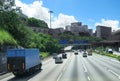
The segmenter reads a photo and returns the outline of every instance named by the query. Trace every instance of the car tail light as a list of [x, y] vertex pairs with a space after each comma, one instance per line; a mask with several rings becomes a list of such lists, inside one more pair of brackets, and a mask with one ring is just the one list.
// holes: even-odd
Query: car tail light
[[8, 71], [10, 71], [10, 64], [8, 64]]
[[22, 63], [22, 69], [24, 69], [25, 65], [24, 67], [24, 63]]

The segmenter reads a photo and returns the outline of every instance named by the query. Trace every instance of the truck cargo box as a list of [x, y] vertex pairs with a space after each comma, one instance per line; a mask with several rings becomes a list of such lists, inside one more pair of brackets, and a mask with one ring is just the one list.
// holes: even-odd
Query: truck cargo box
[[11, 70], [12, 72], [17, 71], [15, 72], [20, 71], [24, 71], [29, 70], [29, 69], [38, 65], [40, 65], [41, 61], [39, 49], [11, 49], [7, 50], [7, 56], [8, 70]]

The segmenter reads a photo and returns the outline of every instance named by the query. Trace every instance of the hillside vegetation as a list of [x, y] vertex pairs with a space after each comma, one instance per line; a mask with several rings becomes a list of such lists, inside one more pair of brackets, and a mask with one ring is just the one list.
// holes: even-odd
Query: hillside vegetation
[[13, 45], [17, 45], [17, 41], [6, 31], [2, 29], [0, 29], [0, 45], [6, 44], [5, 45], [9, 44]]
[[[44, 21], [33, 18], [29, 18], [22, 16], [22, 13], [19, 7], [17, 7], [13, 9], [12, 9], [14, 5], [14, 0], [13, 2], [9, 1], [5, 2], [7, 1], [2, 1], [2, 2], [0, 1], [0, 30], [0, 44], [5, 45], [14, 45], [21, 46], [25, 48], [36, 48], [40, 49], [40, 51], [48, 52], [48, 53], [52, 54], [54, 52], [59, 52], [61, 46], [58, 44], [58, 40], [56, 39], [55, 39], [49, 35], [40, 33], [37, 33], [33, 31], [28, 27], [28, 23], [29, 23], [29, 27], [32, 24], [32, 26], [36, 26], [34, 25], [45, 27], [47, 28], [48, 27], [46, 23]], [[30, 23], [30, 20], [31, 22], [32, 20], [31, 24]], [[35, 20], [35, 24], [34, 22]]]

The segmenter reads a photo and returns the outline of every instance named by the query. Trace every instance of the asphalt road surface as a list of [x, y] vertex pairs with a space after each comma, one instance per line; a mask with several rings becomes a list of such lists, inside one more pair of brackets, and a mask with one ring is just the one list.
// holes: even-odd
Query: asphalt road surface
[[74, 55], [74, 52], [68, 52], [67, 55], [68, 58], [67, 59], [63, 59], [63, 63], [61, 64], [55, 64], [55, 60], [52, 58], [46, 59], [48, 60], [43, 61], [43, 65], [42, 70], [29, 75], [26, 75], [22, 77], [16, 77], [11, 73], [10, 73], [0, 76], [0, 81], [120, 81], [120, 62], [114, 59], [109, 57], [103, 56], [96, 54], [91, 55], [93, 56], [83, 57], [81, 52], [80, 54], [80, 51], [78, 55]]

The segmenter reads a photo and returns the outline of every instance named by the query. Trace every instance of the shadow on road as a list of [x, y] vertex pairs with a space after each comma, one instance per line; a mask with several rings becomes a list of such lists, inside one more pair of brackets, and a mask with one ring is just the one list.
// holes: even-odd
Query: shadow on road
[[38, 71], [34, 73], [27, 74], [23, 76], [18, 76], [20, 77], [17, 76], [13, 78], [8, 80], [9, 81], [27, 81], [31, 78], [35, 76], [41, 72], [43, 70], [39, 70], [41, 71]]

